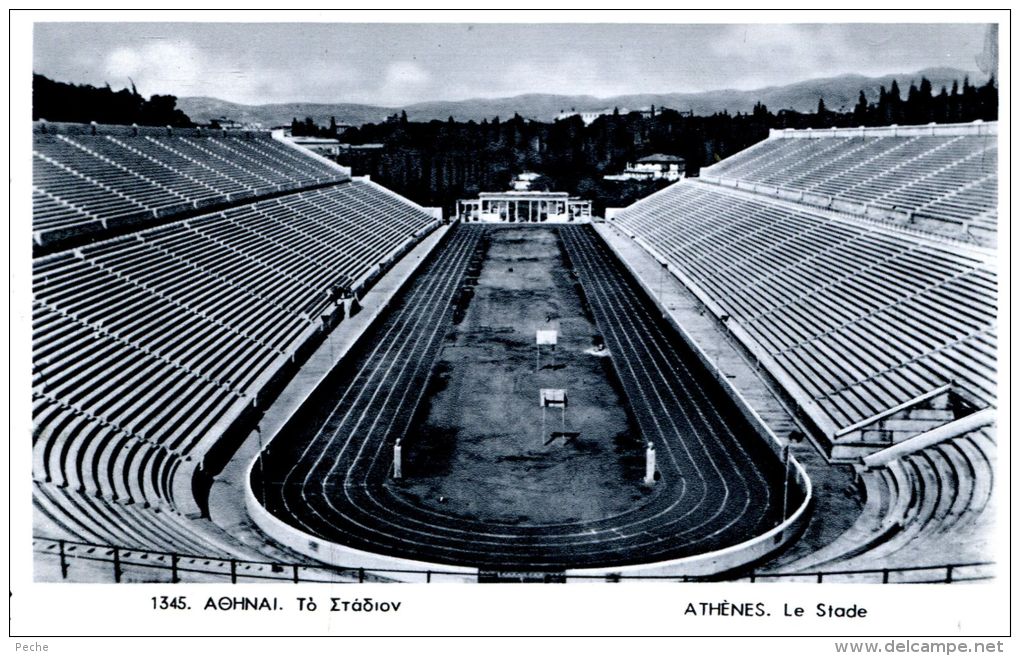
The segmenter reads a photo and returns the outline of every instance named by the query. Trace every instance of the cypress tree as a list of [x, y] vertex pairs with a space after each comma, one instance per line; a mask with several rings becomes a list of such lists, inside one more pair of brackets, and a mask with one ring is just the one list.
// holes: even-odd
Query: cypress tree
[[857, 125], [864, 125], [867, 123], [868, 111], [868, 104], [867, 99], [863, 90], [860, 90], [858, 100], [853, 111], [853, 116]]

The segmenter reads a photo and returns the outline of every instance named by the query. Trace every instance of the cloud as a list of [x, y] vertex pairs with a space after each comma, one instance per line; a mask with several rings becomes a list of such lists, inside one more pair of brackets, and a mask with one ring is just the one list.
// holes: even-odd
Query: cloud
[[[728, 26], [715, 38], [708, 43], [706, 58], [712, 62], [703, 68], [711, 73], [711, 79], [699, 80], [704, 88], [734, 87], [747, 89], [792, 82], [813, 77], [832, 75], [852, 69], [859, 58], [853, 44], [848, 43], [843, 28], [834, 25], [754, 24]], [[720, 70], [727, 72], [724, 80], [720, 80]]]
[[396, 85], [404, 84], [413, 85], [419, 85], [427, 83], [432, 79], [430, 73], [417, 63], [412, 61], [398, 61], [392, 63], [387, 67], [386, 78], [386, 83]]
[[304, 63], [299, 68], [271, 66], [245, 75], [243, 83], [239, 80], [229, 92], [231, 99], [248, 104], [260, 104], [270, 102], [350, 102], [353, 95], [364, 83], [363, 77], [358, 69], [346, 63], [337, 63], [327, 60]]
[[204, 54], [188, 41], [157, 40], [137, 47], [119, 47], [109, 53], [104, 63], [104, 72], [111, 83], [126, 83], [128, 78], [134, 81], [145, 96], [155, 92], [164, 93], [170, 90], [181, 95], [191, 95], [191, 90], [203, 80]]
[[[312, 60], [296, 65], [292, 62], [280, 62], [260, 67], [230, 53], [212, 54], [185, 40], [160, 40], [138, 46], [116, 48], [105, 57], [102, 69], [104, 79], [116, 87], [129, 84], [129, 79], [134, 81], [140, 93], [147, 96], [156, 93], [182, 96], [211, 96], [246, 104], [294, 101], [330, 102], [349, 96], [362, 81], [359, 71], [348, 63], [322, 59]], [[408, 81], [422, 76], [411, 68], [396, 69], [386, 80], [395, 87], [407, 85]]]
[[482, 79], [474, 80], [472, 87], [457, 89], [457, 97], [491, 97], [510, 96], [528, 93], [575, 94], [608, 96], [626, 93], [634, 81], [632, 76], [618, 77], [606, 66], [599, 63], [596, 59], [575, 53], [561, 53], [557, 56], [542, 60], [530, 59], [518, 60], [508, 64], [503, 71], [486, 71]]
[[400, 60], [389, 63], [386, 68], [381, 85], [372, 95], [379, 103], [387, 105], [395, 105], [413, 102], [421, 97], [423, 92], [430, 88], [433, 78], [430, 72], [417, 62], [408, 60]]

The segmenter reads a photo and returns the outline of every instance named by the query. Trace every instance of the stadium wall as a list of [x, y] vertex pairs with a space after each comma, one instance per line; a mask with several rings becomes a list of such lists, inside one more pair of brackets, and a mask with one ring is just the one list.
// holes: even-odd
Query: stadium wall
[[835, 128], [816, 130], [811, 128], [801, 129], [788, 128], [782, 129], [771, 129], [769, 138], [784, 139], [850, 138], [861, 137], [904, 137], [927, 136], [959, 136], [968, 135], [975, 136], [998, 135], [997, 122], [987, 123], [979, 119], [969, 123], [955, 123], [945, 124], [929, 123], [925, 125], [897, 126], [899, 125], [849, 128]]
[[257, 134], [265, 134], [265, 132], [242, 129], [238, 130], [216, 129], [197, 127], [192, 128], [127, 125], [99, 124], [94, 121], [89, 123], [51, 122], [42, 119], [33, 122], [32, 132], [40, 134], [135, 136], [178, 136], [191, 137], [220, 135], [252, 137]]
[[801, 465], [791, 458], [796, 474], [796, 480], [807, 493], [802, 502], [784, 522], [763, 534], [736, 545], [715, 551], [679, 559], [655, 563], [625, 566], [614, 568], [580, 569], [566, 571], [567, 580], [573, 582], [584, 582], [585, 578], [602, 579], [618, 576], [657, 578], [655, 577], [672, 578], [686, 576], [710, 576], [737, 570], [762, 560], [786, 546], [800, 535], [807, 522], [810, 505], [812, 501], [810, 480]]
[[[282, 391], [297, 372], [320, 345], [326, 332], [352, 315], [354, 311], [349, 302], [335, 306], [329, 315], [322, 317], [322, 324], [309, 327], [301, 338], [299, 345], [286, 357], [279, 358], [273, 368], [264, 373], [258, 382], [258, 392], [252, 396], [250, 403], [231, 412], [218, 425], [224, 429], [211, 432], [199, 445], [195, 452], [201, 454], [201, 461], [188, 461], [174, 476], [175, 503], [186, 499], [181, 511], [191, 515], [207, 512], [207, 499], [213, 477], [222, 470], [239, 447], [238, 436], [245, 435], [256, 426], [264, 408]], [[401, 257], [439, 226], [438, 222], [426, 226], [413, 235], [412, 239], [397, 247], [387, 255], [364, 276], [351, 286], [356, 300], [360, 302], [369, 288]], [[194, 497], [177, 495], [190, 485]]]
[[375, 573], [404, 582], [421, 582], [421, 573], [426, 571], [444, 574], [435, 581], [448, 582], [476, 582], [478, 573], [477, 568], [457, 567], [399, 558], [355, 549], [314, 537], [291, 526], [269, 513], [256, 499], [250, 484], [252, 469], [257, 461], [257, 456], [249, 466], [247, 479], [248, 483], [245, 487], [245, 504], [251, 518], [264, 533], [281, 544], [297, 552], [336, 567], [372, 569]]

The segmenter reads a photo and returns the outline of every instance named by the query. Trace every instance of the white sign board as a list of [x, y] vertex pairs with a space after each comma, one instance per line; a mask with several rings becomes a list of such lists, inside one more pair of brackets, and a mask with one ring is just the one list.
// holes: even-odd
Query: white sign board
[[541, 345], [545, 344], [556, 345], [558, 334], [556, 330], [536, 330], [536, 344]]

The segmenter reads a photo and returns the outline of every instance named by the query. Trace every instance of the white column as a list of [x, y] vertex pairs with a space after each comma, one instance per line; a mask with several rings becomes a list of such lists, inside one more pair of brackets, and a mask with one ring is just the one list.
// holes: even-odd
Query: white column
[[656, 460], [656, 456], [653, 442], [648, 442], [646, 450], [646, 469], [644, 483], [650, 485], [655, 482]]

